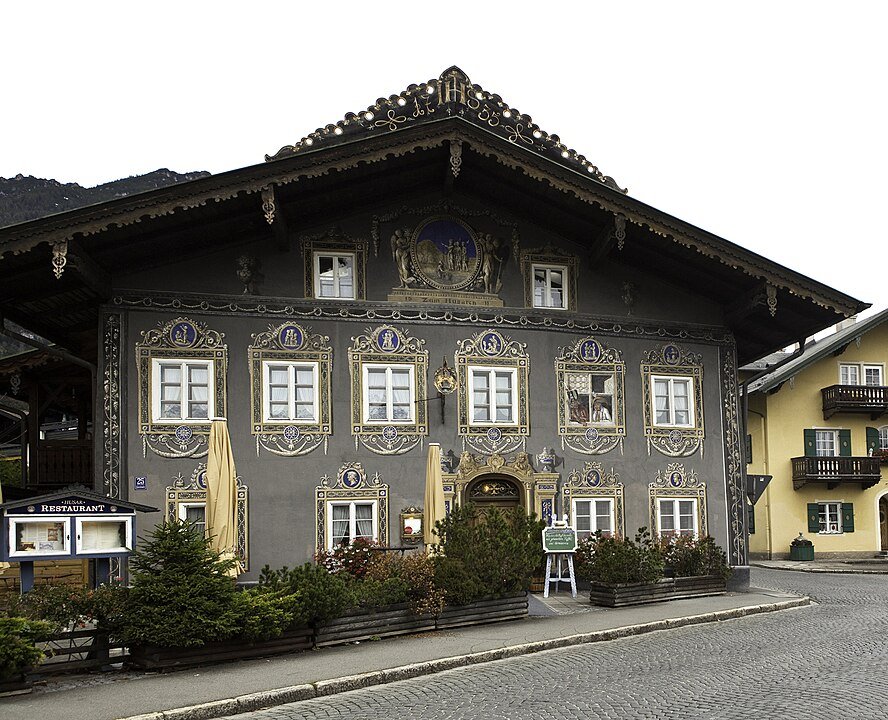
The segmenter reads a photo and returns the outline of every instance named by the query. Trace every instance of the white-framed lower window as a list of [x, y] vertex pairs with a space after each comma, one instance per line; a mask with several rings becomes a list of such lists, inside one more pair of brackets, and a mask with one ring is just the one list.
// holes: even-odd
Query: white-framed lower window
[[888, 451], [888, 425], [878, 428], [879, 442], [879, 449], [883, 451]]
[[533, 278], [533, 307], [544, 308], [566, 309], [568, 305], [568, 285], [567, 280], [569, 270], [567, 266], [557, 265], [547, 265], [533, 264], [532, 268]]
[[206, 504], [203, 502], [179, 502], [177, 507], [178, 519], [182, 521], [194, 525], [199, 532], [205, 533], [206, 525]]
[[836, 534], [842, 532], [842, 502], [824, 502], [818, 503], [819, 515], [819, 528], [818, 532], [821, 534]]
[[677, 535], [693, 537], [697, 537], [699, 531], [698, 524], [697, 499], [693, 498], [659, 498], [657, 502], [658, 516], [658, 535], [663, 536], [673, 536]]
[[314, 289], [315, 297], [324, 298], [355, 299], [355, 255], [351, 253], [339, 253], [315, 252], [313, 256], [315, 285]]
[[174, 423], [193, 422], [206, 423], [215, 413], [212, 390], [215, 386], [213, 374], [213, 362], [209, 360], [186, 359], [152, 359], [152, 411], [153, 421], [157, 423]]
[[833, 430], [815, 430], [815, 454], [819, 457], [833, 457], [839, 455], [838, 431]]
[[350, 544], [356, 540], [361, 539], [372, 542], [378, 537], [377, 524], [377, 501], [328, 501], [327, 506], [327, 549], [332, 549], [338, 546]]
[[574, 527], [577, 532], [577, 539], [581, 540], [594, 534], [599, 531], [606, 536], [612, 536], [614, 532], [613, 500], [608, 498], [603, 499], [593, 498], [574, 498], [572, 502], [572, 514]]
[[132, 550], [129, 539], [132, 535], [132, 518], [128, 517], [123, 518], [77, 517], [75, 521], [76, 529], [76, 537], [75, 541], [77, 554], [122, 553]]
[[20, 557], [33, 557], [57, 555], [66, 555], [70, 553], [70, 518], [29, 517], [20, 519], [16, 518], [9, 518], [9, 558]]
[[693, 388], [693, 378], [680, 376], [664, 376], [652, 375], [651, 380], [654, 426], [681, 427], [693, 427], [695, 422], [692, 399], [694, 395]]
[[517, 424], [517, 370], [513, 368], [469, 366], [469, 402], [470, 424]]
[[372, 364], [366, 363], [362, 365], [363, 379], [363, 418], [365, 423], [412, 423], [414, 417], [415, 393], [415, 385], [414, 366], [406, 364]]
[[299, 362], [263, 361], [263, 410], [265, 422], [300, 423], [316, 423], [318, 419], [318, 379], [319, 375], [317, 362]]

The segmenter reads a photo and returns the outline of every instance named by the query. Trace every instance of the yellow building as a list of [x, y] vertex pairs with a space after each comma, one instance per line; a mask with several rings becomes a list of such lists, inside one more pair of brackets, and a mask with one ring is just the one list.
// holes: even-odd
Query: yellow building
[[[790, 542], [801, 533], [814, 544], [816, 558], [869, 557], [888, 552], [888, 392], [886, 373], [888, 356], [888, 308], [867, 319], [838, 325], [833, 335], [806, 345], [804, 351], [772, 372], [749, 382], [747, 469], [754, 487], [756, 476], [772, 476], [765, 489], [750, 508], [750, 558], [758, 559], [789, 558]], [[747, 373], [755, 372], [756, 366], [746, 366]], [[773, 355], [768, 360], [781, 360]]]

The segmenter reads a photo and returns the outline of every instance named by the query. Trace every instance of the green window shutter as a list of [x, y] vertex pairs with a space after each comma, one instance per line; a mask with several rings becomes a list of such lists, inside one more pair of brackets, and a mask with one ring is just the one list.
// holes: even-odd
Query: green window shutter
[[807, 503], [808, 533], [818, 533], [820, 529], [819, 514], [819, 503]]
[[816, 456], [816, 434], [814, 429], [804, 429], [804, 455], [811, 457]]
[[749, 534], [755, 534], [755, 506], [751, 504], [747, 505], [748, 530]]
[[845, 457], [849, 457], [852, 455], [851, 450], [851, 431], [848, 429], [838, 430], [839, 442], [839, 455]]
[[842, 529], [844, 533], [854, 532], [854, 512], [852, 503], [842, 503]]
[[872, 427], [866, 427], [866, 440], [867, 454], [872, 456], [873, 452], [879, 449], [879, 429]]

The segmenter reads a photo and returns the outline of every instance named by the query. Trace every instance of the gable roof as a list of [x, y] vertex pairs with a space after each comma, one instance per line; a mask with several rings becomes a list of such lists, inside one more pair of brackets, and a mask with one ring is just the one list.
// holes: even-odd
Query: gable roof
[[[723, 308], [725, 325], [737, 338], [739, 362], [748, 362], [867, 308], [867, 304], [628, 196], [614, 180], [499, 98], [471, 83], [459, 68], [450, 68], [437, 79], [376, 102], [361, 116], [352, 112], [338, 123], [325, 126], [259, 164], [0, 229], [0, 314], [60, 344], [93, 343], [99, 305], [111, 299], [111, 271], [121, 267], [149, 267], [272, 236], [283, 250], [302, 233], [314, 232], [342, 211], [344, 197], [351, 212], [365, 212], [369, 219], [381, 207], [436, 193], [456, 208], [451, 196], [461, 194], [491, 208], [500, 207], [530, 226], [542, 227], [576, 246], [593, 267], [606, 260], [615, 262], [634, 278], [636, 272], [664, 277]], [[378, 227], [370, 230], [375, 249], [379, 245]]]
[[749, 392], [766, 392], [778, 386], [790, 378], [828, 355], [834, 354], [853, 341], [888, 320], [888, 307], [872, 316], [848, 326], [820, 340], [809, 343], [801, 355], [772, 373], [761, 378], [750, 384]]
[[47, 494], [12, 500], [0, 504], [0, 509], [20, 506], [24, 504], [41, 503], [46, 503], [72, 496], [120, 507], [140, 512], [159, 512], [158, 508], [128, 501], [99, 494], [81, 485], [72, 485], [60, 490]]

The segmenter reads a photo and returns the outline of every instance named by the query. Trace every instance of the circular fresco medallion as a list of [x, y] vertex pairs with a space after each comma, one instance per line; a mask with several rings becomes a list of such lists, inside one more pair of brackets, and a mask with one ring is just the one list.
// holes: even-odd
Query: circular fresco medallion
[[301, 433], [298, 427], [291, 425], [285, 427], [283, 431], [283, 435], [286, 440], [290, 442], [296, 442], [300, 437]]
[[197, 473], [195, 480], [198, 487], [205, 490], [207, 486], [206, 470], [204, 469]]
[[361, 477], [359, 471], [353, 468], [348, 468], [343, 471], [341, 478], [341, 483], [344, 487], [351, 488], [355, 488], [359, 486], [361, 482]]
[[499, 333], [491, 330], [483, 334], [480, 339], [479, 348], [484, 355], [491, 356], [495, 356], [501, 354], [505, 346], [505, 341]]
[[679, 349], [676, 345], [671, 344], [664, 346], [663, 353], [663, 357], [666, 364], [673, 366], [678, 365], [681, 359], [681, 354]]
[[601, 481], [600, 473], [596, 470], [589, 470], [586, 474], [585, 478], [588, 485], [592, 487], [595, 487], [599, 485]]
[[375, 345], [383, 352], [391, 353], [398, 352], [401, 347], [401, 336], [395, 329], [387, 326], [383, 326], [376, 331], [373, 337]]
[[487, 430], [486, 435], [488, 441], [495, 443], [499, 442], [502, 438], [502, 432], [498, 427], [492, 427]]
[[681, 487], [682, 483], [682, 475], [679, 471], [675, 471], [670, 474], [670, 484], [674, 487]]
[[581, 342], [579, 355], [586, 363], [595, 363], [600, 360], [602, 352], [601, 347], [598, 342], [593, 339], [588, 339]]
[[459, 290], [470, 286], [477, 280], [481, 267], [482, 252], [472, 230], [461, 220], [451, 217], [435, 217], [422, 222], [414, 232], [410, 248], [412, 265], [417, 276], [431, 287], [442, 290]]
[[681, 432], [677, 429], [670, 432], [668, 438], [670, 443], [675, 447], [680, 446], [683, 440], [683, 436]]
[[178, 442], [184, 445], [190, 442], [193, 436], [193, 430], [188, 426], [178, 426], [175, 431], [175, 437]]
[[592, 442], [596, 441], [599, 436], [599, 431], [595, 428], [589, 428], [585, 431], [584, 435], [587, 441]]
[[186, 348], [191, 347], [196, 344], [198, 335], [196, 327], [191, 323], [187, 321], [179, 321], [172, 325], [169, 332], [169, 338], [170, 342], [173, 346]]
[[287, 323], [283, 325], [279, 328], [277, 337], [279, 345], [284, 348], [290, 350], [297, 350], [301, 348], [304, 342], [304, 333], [302, 329], [299, 325]]
[[398, 435], [398, 430], [393, 426], [387, 426], [383, 428], [382, 435], [385, 441], [390, 442], [394, 441]]

